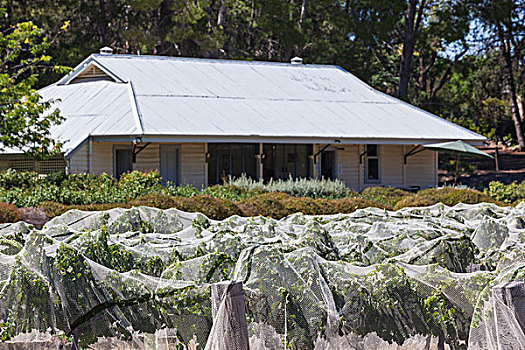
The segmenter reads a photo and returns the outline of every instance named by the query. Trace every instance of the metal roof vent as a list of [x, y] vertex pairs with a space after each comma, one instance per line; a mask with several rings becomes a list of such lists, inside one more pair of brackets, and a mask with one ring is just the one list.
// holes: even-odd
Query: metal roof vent
[[300, 57], [296, 56], [291, 59], [291, 64], [303, 64], [303, 59]]
[[110, 47], [106, 46], [102, 48], [101, 48], [99, 52], [101, 53], [99, 54], [105, 55], [109, 55], [113, 54], [113, 49]]

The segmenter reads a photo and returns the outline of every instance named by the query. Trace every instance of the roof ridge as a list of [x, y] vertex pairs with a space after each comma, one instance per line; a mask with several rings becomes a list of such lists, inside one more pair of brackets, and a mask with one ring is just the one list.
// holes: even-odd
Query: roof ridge
[[193, 57], [171, 56], [149, 55], [118, 54], [109, 55], [107, 54], [92, 54], [91, 56], [104, 59], [108, 58], [110, 59], [114, 58], [123, 59], [147, 59], [164, 60], [187, 61], [230, 64], [263, 65], [289, 66], [296, 68], [317, 68], [321, 67], [334, 69], [338, 69], [338, 65], [326, 64], [293, 64], [289, 62], [265, 61], [256, 61], [247, 59], [245, 60], [241, 59], [219, 58], [199, 58]]
[[129, 96], [131, 105], [132, 113], [135, 120], [135, 123], [140, 135], [144, 135], [144, 130], [142, 118], [136, 97], [132, 82], [128, 81], [126, 84], [128, 89]]

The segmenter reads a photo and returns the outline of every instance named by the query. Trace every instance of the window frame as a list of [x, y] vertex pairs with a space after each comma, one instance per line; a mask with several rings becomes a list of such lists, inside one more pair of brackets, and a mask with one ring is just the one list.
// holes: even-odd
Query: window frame
[[[368, 145], [369, 144], [365, 145], [365, 151], [364, 164], [365, 162], [364, 171], [364, 183], [381, 183], [381, 148], [379, 144], [372, 144]], [[369, 179], [369, 160], [377, 160], [378, 166], [377, 165], [378, 171], [378, 179]], [[372, 156], [371, 157], [368, 153], [368, 146], [376, 146], [377, 154], [378, 155]]]

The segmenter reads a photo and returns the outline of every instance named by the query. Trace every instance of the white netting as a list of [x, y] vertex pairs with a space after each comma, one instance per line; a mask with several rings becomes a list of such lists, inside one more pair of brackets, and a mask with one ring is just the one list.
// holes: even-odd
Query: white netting
[[495, 349], [506, 340], [498, 326], [504, 324], [515, 339], [513, 346], [525, 346], [520, 305], [510, 305], [507, 297], [494, 295], [491, 288], [504, 282], [525, 280], [525, 206], [500, 207], [490, 204], [405, 208], [396, 212], [373, 209], [359, 210], [351, 214], [326, 216], [293, 215], [281, 220], [233, 217], [222, 221], [213, 221], [200, 214], [150, 208], [114, 209], [103, 212], [71, 211], [50, 221], [39, 232], [22, 223], [0, 225], [0, 336], [7, 348], [167, 349], [213, 349], [219, 335], [212, 332], [213, 319], [210, 285], [219, 281], [234, 280], [243, 281], [250, 349], [431, 349]]

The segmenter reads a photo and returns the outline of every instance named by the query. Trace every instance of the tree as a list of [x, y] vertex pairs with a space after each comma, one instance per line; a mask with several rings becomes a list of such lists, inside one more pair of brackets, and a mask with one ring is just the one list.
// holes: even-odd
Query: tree
[[484, 28], [488, 32], [486, 36], [483, 40], [486, 48], [490, 51], [494, 46], [498, 48], [502, 59], [501, 70], [506, 79], [506, 90], [511, 108], [511, 113], [518, 142], [521, 151], [525, 150], [525, 134], [524, 116], [521, 115], [520, 100], [518, 92], [520, 81], [515, 78], [521, 76], [519, 72], [522, 59], [522, 53], [523, 47], [519, 40], [525, 36], [525, 26], [524, 22], [525, 8], [525, 3], [522, 1], [510, 0], [472, 0], [472, 7]]
[[[52, 108], [52, 101], [43, 101], [41, 97], [33, 87], [37, 79], [37, 69], [48, 65], [52, 57], [44, 54], [49, 46], [48, 41], [39, 28], [31, 22], [23, 22], [15, 25], [8, 26], [0, 32], [0, 149], [13, 148], [22, 150], [32, 157], [39, 159], [48, 157], [60, 151], [60, 144], [50, 136], [50, 127], [63, 121], [58, 110]], [[54, 68], [64, 70], [63, 66]], [[64, 25], [62, 30], [66, 29], [68, 25]]]

